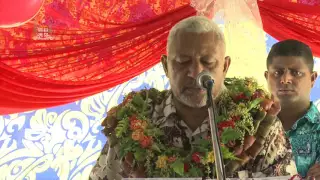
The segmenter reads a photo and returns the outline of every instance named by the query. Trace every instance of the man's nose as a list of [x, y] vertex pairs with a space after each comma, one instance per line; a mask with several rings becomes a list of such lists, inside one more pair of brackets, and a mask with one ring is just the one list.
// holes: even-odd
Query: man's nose
[[281, 77], [281, 81], [280, 79], [281, 84], [291, 84], [292, 82], [292, 77], [290, 73], [291, 72], [286, 71], [286, 73], [285, 71]]
[[188, 76], [193, 78], [196, 79], [199, 73], [201, 73], [204, 69], [203, 65], [199, 62], [195, 61], [190, 65], [189, 70]]

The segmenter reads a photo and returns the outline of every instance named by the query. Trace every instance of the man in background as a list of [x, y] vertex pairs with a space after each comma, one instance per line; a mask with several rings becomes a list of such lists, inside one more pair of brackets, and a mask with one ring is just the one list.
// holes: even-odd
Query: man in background
[[320, 180], [320, 114], [316, 106], [310, 100], [310, 93], [317, 77], [317, 72], [313, 71], [314, 63], [312, 52], [310, 48], [305, 44], [296, 40], [286, 40], [274, 44], [271, 49], [267, 58], [267, 71], [264, 73], [268, 83], [269, 89], [275, 99], [279, 101], [281, 105], [281, 110], [278, 116], [281, 121], [286, 132], [286, 136], [289, 138], [298, 172], [303, 177], [311, 177]]

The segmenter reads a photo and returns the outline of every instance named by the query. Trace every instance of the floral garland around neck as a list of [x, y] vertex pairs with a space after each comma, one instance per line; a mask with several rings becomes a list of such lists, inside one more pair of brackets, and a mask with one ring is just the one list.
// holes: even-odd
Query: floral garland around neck
[[[210, 138], [201, 139], [193, 143], [190, 151], [186, 151], [180, 148], [172, 147], [164, 140], [164, 134], [163, 130], [152, 123], [149, 116], [151, 108], [148, 104], [152, 101], [157, 101], [157, 98], [164, 92], [160, 92], [154, 89], [144, 90], [138, 92], [133, 92], [127, 95], [123, 103], [115, 109], [110, 111], [116, 118], [118, 123], [115, 129], [115, 134], [120, 151], [119, 155], [122, 160], [128, 153], [132, 153], [134, 158], [134, 166], [144, 166], [147, 177], [207, 177], [212, 176], [212, 166], [214, 162], [214, 156]], [[267, 97], [266, 93], [260, 89], [257, 83], [254, 79], [248, 78], [243, 79], [239, 78], [226, 78], [225, 83], [228, 90], [222, 93], [216, 101], [216, 104], [219, 110], [219, 115], [217, 119], [217, 123], [221, 144], [222, 155], [224, 160], [240, 160], [236, 157], [235, 148], [243, 146], [245, 136], [252, 136], [255, 134], [260, 122], [265, 115], [265, 111], [260, 107], [260, 103]]]

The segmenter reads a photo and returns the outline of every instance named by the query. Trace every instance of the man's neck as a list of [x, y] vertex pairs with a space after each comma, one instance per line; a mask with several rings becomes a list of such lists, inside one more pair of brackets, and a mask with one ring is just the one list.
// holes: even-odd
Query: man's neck
[[281, 105], [281, 110], [278, 116], [280, 119], [282, 123], [284, 128], [286, 131], [291, 129], [294, 123], [297, 121], [306, 114], [310, 107], [310, 101], [302, 101], [304, 102], [299, 102], [288, 104], [288, 103]]
[[208, 115], [208, 110], [206, 106], [201, 108], [195, 108], [187, 106], [183, 104], [179, 101], [177, 99], [173, 98], [173, 101], [175, 105], [178, 116], [182, 119], [191, 130], [194, 131], [201, 125]]

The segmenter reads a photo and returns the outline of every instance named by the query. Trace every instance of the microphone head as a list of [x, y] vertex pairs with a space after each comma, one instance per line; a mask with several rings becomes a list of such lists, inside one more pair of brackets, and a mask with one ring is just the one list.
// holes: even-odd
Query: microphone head
[[196, 77], [197, 86], [203, 89], [206, 89], [207, 87], [207, 82], [209, 81], [213, 81], [213, 79], [210, 73], [206, 71], [202, 71], [202, 72], [198, 74], [197, 79]]

